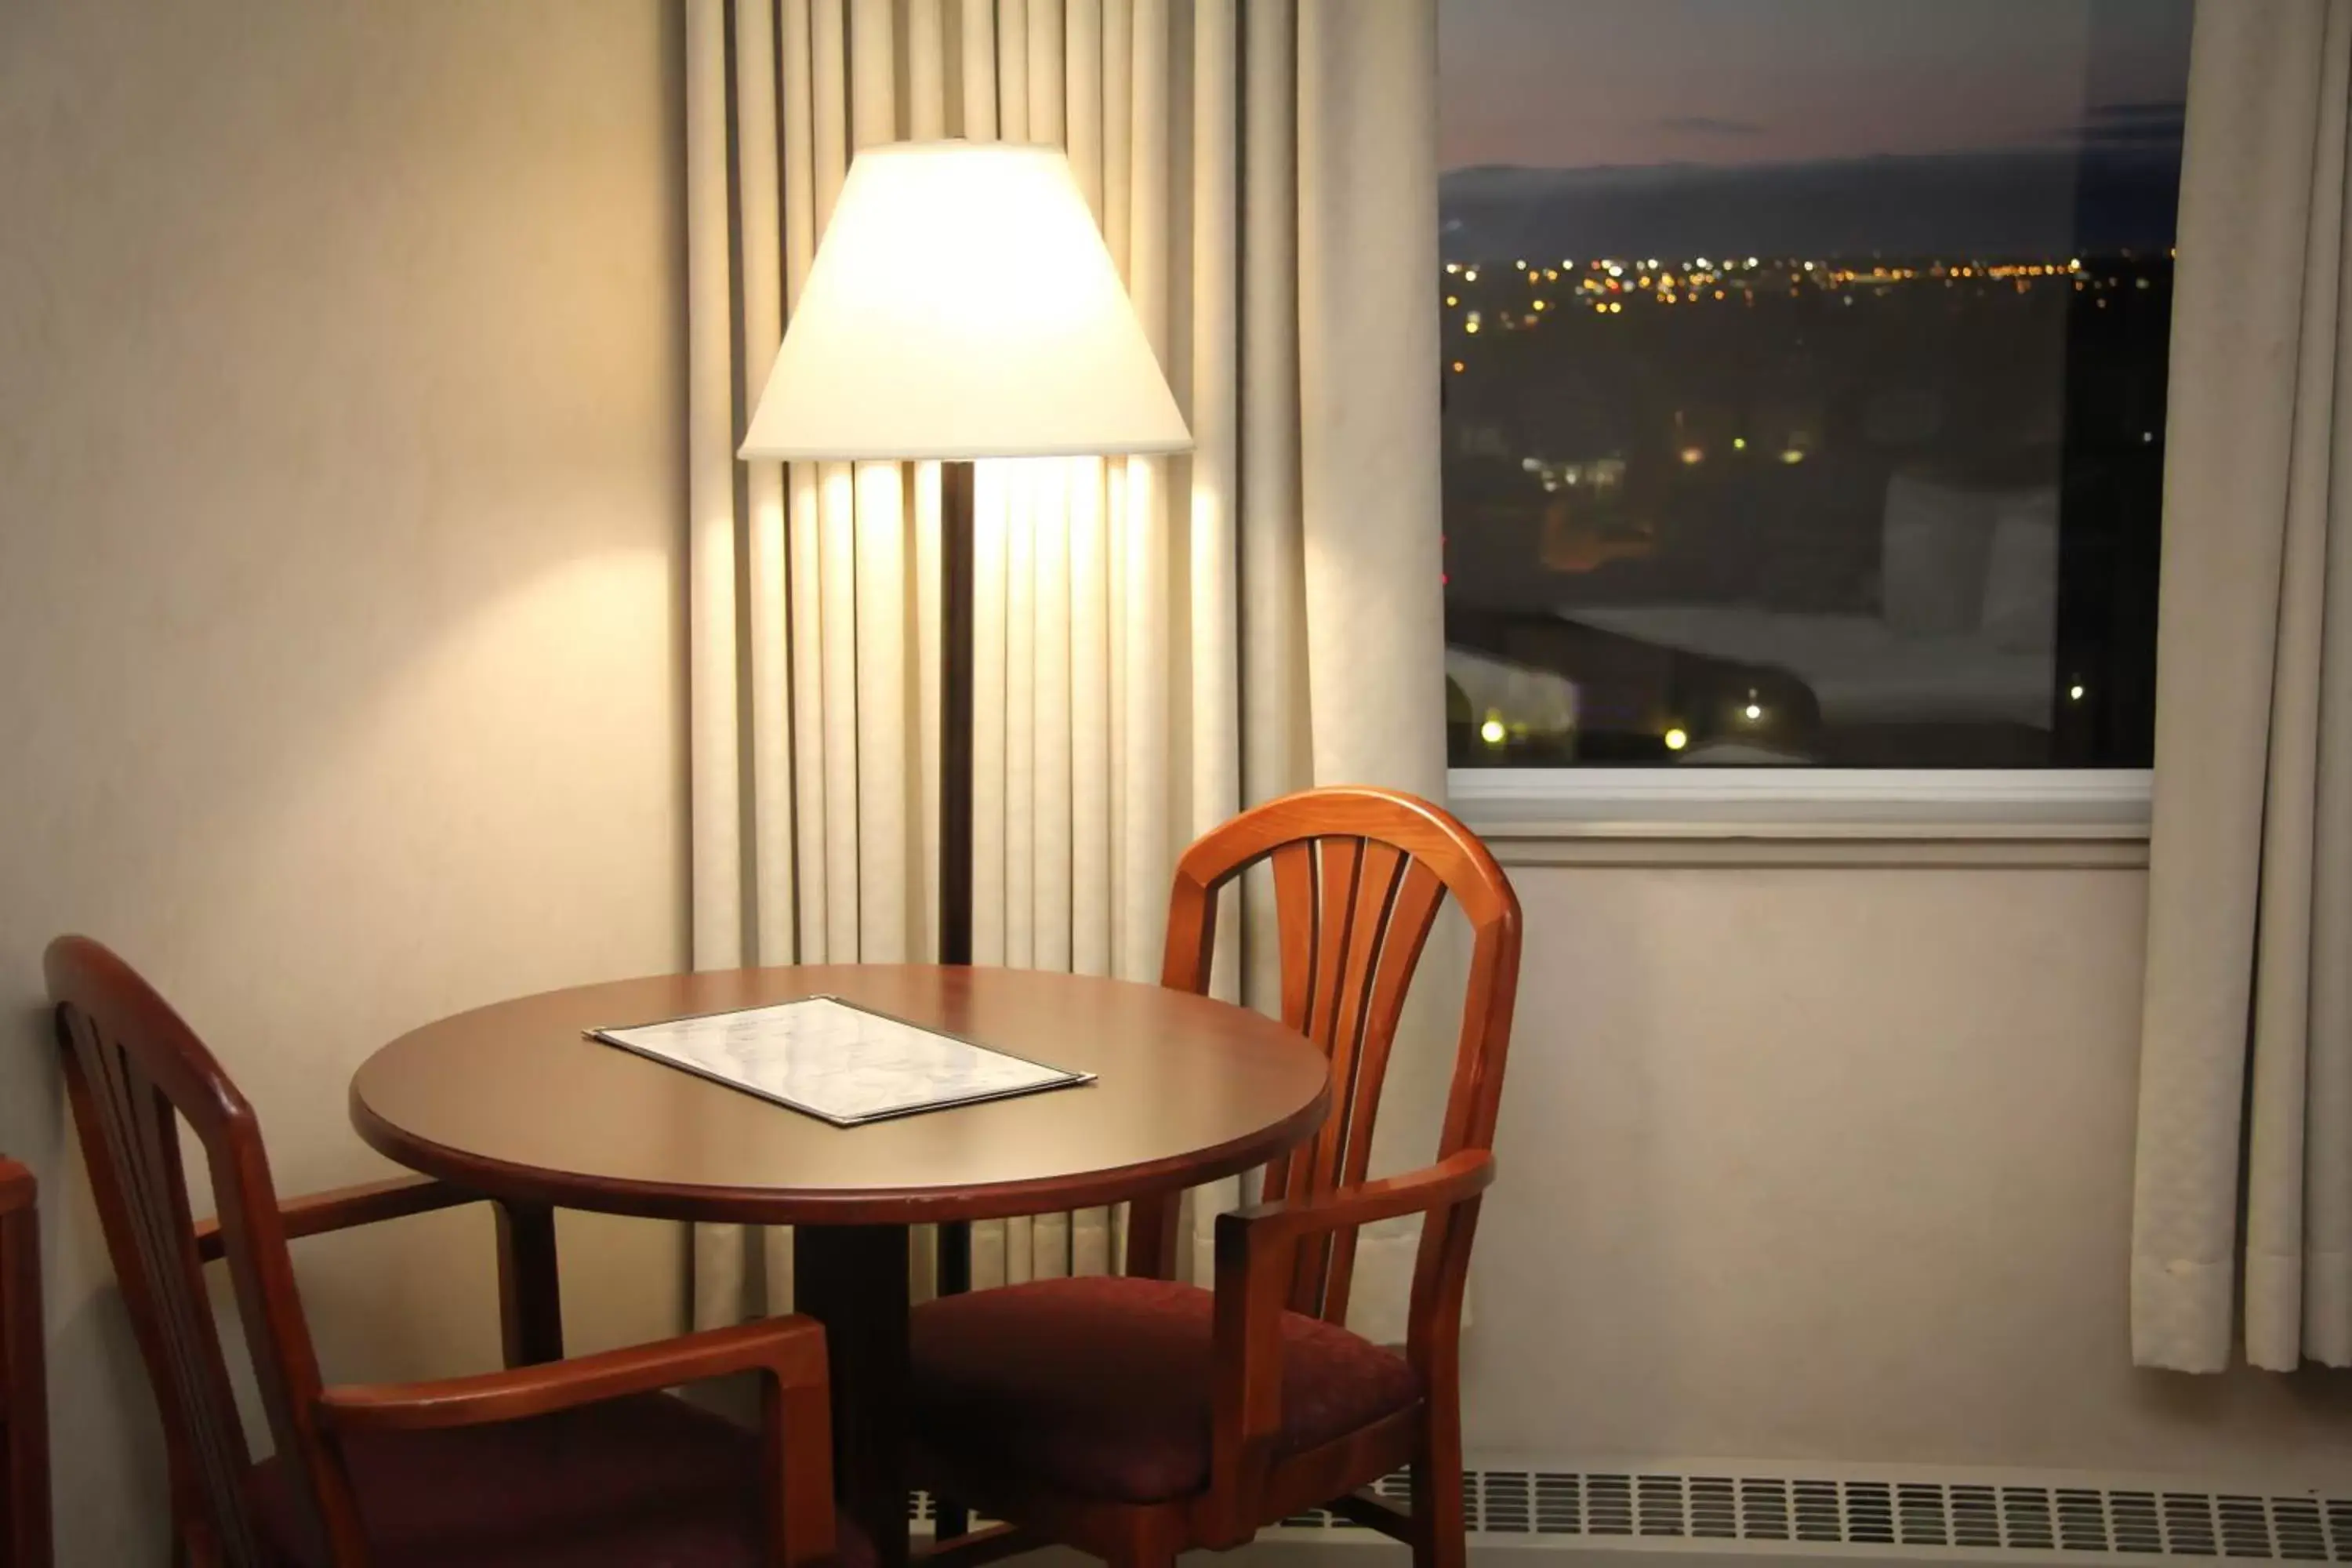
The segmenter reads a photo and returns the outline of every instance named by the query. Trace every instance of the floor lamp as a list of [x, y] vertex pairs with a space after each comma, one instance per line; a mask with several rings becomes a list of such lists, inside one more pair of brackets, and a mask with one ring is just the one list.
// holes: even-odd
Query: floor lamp
[[942, 699], [940, 902], [942, 962], [971, 962], [972, 462], [974, 458], [1150, 455], [1190, 448], [1191, 437], [1066, 156], [1056, 147], [949, 141], [876, 145], [854, 159], [741, 446], [740, 458], [770, 461], [942, 459]]
[[[1066, 156], [1055, 147], [952, 141], [884, 144], [861, 152], [851, 165], [739, 453], [766, 461], [943, 460], [940, 929], [942, 963], [971, 962], [973, 459], [1146, 455], [1188, 450], [1192, 438]], [[941, 1226], [940, 1289], [969, 1285], [969, 1238], [963, 1226]]]

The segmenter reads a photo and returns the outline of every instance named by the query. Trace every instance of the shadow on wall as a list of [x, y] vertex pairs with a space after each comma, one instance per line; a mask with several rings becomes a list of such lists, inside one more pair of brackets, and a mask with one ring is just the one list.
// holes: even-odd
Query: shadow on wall
[[[0, 702], [12, 743], [1, 756], [0, 1144], [33, 1163], [45, 1183], [60, 1560], [68, 1568], [152, 1557], [163, 1534], [152, 1401], [124, 1328], [78, 1162], [68, 1158], [38, 961], [52, 934], [81, 928], [121, 949], [189, 1016], [254, 1101], [286, 1193], [373, 1173], [343, 1106], [351, 1068], [401, 1028], [501, 994], [675, 966], [683, 955], [683, 220], [678, 17], [674, 7], [366, 4], [325, 8], [229, 0], [195, 13], [153, 0], [31, 0], [0, 23], [0, 208], [15, 220], [0, 257], [0, 334], [15, 374], [0, 378]], [[490, 1365], [497, 1341], [487, 1220], [456, 1213], [304, 1247], [299, 1260], [331, 1375], [394, 1375]], [[567, 1230], [572, 1337], [583, 1346], [650, 1337], [673, 1324], [680, 1268], [670, 1229], [593, 1222]]]

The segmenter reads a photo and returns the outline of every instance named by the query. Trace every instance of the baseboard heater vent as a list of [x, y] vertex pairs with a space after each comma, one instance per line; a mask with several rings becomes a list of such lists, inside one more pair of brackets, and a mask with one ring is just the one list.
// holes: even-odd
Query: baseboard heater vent
[[[2081, 1486], [1632, 1472], [1618, 1473], [1484, 1469], [1465, 1476], [1468, 1531], [1498, 1542], [1540, 1536], [1685, 1540], [1694, 1544], [1740, 1542], [1828, 1549], [1927, 1548], [1932, 1549], [2352, 1563], [2352, 1498]], [[1365, 1528], [1318, 1510], [1285, 1520], [1285, 1529], [1360, 1531]], [[1403, 1502], [1411, 1493], [1402, 1471], [1379, 1483], [1380, 1494]]]

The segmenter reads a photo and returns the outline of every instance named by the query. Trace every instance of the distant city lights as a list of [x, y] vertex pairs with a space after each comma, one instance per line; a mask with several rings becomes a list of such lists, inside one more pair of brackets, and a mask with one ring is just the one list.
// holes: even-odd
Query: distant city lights
[[[1549, 767], [1572, 760], [1701, 763], [1833, 759], [1843, 719], [1793, 678], [1726, 631], [1722, 649], [1651, 605], [1764, 605], [1874, 623], [1883, 616], [1876, 553], [1899, 503], [1890, 475], [1933, 472], [1935, 485], [2007, 484], [2011, 452], [2049, 457], [2060, 435], [2132, 483], [2050, 501], [2063, 515], [2149, 507], [2167, 430], [2146, 425], [2160, 398], [2117, 398], [2092, 422], [2034, 379], [2062, 363], [2061, 392], [2095, 374], [2159, 377], [2174, 266], [2153, 246], [2125, 253], [2086, 235], [2024, 242], [2014, 254], [1941, 254], [1807, 244], [1811, 255], [1542, 258], [1540, 225], [1510, 237], [1465, 219], [1444, 237], [1440, 314], [1449, 604], [1483, 610], [1538, 602], [1563, 619], [1591, 605], [1622, 611], [1622, 625], [1594, 613], [1605, 653], [1631, 636], [1706, 667], [1670, 697], [1645, 669], [1627, 674], [1579, 642], [1527, 656], [1575, 688], [1565, 709], [1549, 694], [1524, 702], [1465, 674], [1450, 696], [1456, 763]], [[2107, 756], [2106, 721], [2089, 710], [2086, 676], [2056, 677], [2066, 658], [2106, 668], [2071, 646], [2040, 652], [2041, 716], [2053, 754]], [[1806, 546], [1729, 566], [1708, 552], [1779, 529]], [[2100, 712], [2143, 700], [2138, 681], [2120, 679]], [[1751, 673], [1773, 682], [1774, 702], [1735, 682]], [[1860, 543], [1812, 549], [1814, 535]], [[2071, 712], [2046, 709], [2051, 684]], [[2079, 242], [2096, 255], [2047, 254]], [[1586, 307], [1609, 331], [1584, 327]]]
[[[1927, 258], [1864, 263], [1833, 258], [1759, 258], [1716, 259], [1703, 256], [1682, 261], [1655, 258], [1593, 258], [1582, 264], [1586, 275], [1576, 277], [1579, 262], [1564, 257], [1558, 268], [1522, 257], [1510, 263], [1532, 289], [1562, 282], [1587, 294], [1642, 295], [1664, 307], [1733, 300], [1752, 307], [1759, 298], [1832, 296], [1849, 307], [1859, 293], [1884, 297], [1905, 286], [1932, 284], [1944, 289], [2000, 288], [2002, 293], [2030, 295], [2045, 280], [2095, 296], [2097, 309], [2107, 310], [2106, 293], [2128, 287], [2136, 291], [2151, 290], [2158, 280], [2144, 275], [2128, 277], [2088, 271], [2082, 257], [2044, 260]], [[1446, 310], [1464, 311], [1465, 331], [1479, 316], [1463, 290], [1479, 282], [1482, 263], [1456, 260], [1444, 263], [1449, 290], [1443, 295]], [[1533, 328], [1541, 323], [1511, 314], [1499, 323], [1507, 329]], [[1594, 314], [1622, 315], [1621, 303], [1595, 304]], [[1548, 300], [1530, 301], [1534, 311], [1556, 318]]]

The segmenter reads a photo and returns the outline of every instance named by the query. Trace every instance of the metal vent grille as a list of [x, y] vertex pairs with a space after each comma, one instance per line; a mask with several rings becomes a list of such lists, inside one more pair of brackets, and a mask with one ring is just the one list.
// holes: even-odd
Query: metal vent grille
[[[1486, 1469], [1465, 1472], [1465, 1515], [1472, 1534], [1523, 1540], [1528, 1536], [1684, 1538], [1697, 1542], [1758, 1542], [1858, 1550], [1892, 1546], [1979, 1551], [2192, 1557], [2352, 1563], [2352, 1498], [1916, 1480]], [[1284, 1528], [1362, 1531], [1364, 1528], [1318, 1509], [1284, 1521]], [[1401, 1471], [1380, 1481], [1377, 1493], [1402, 1504], [1411, 1497], [1407, 1477]]]

